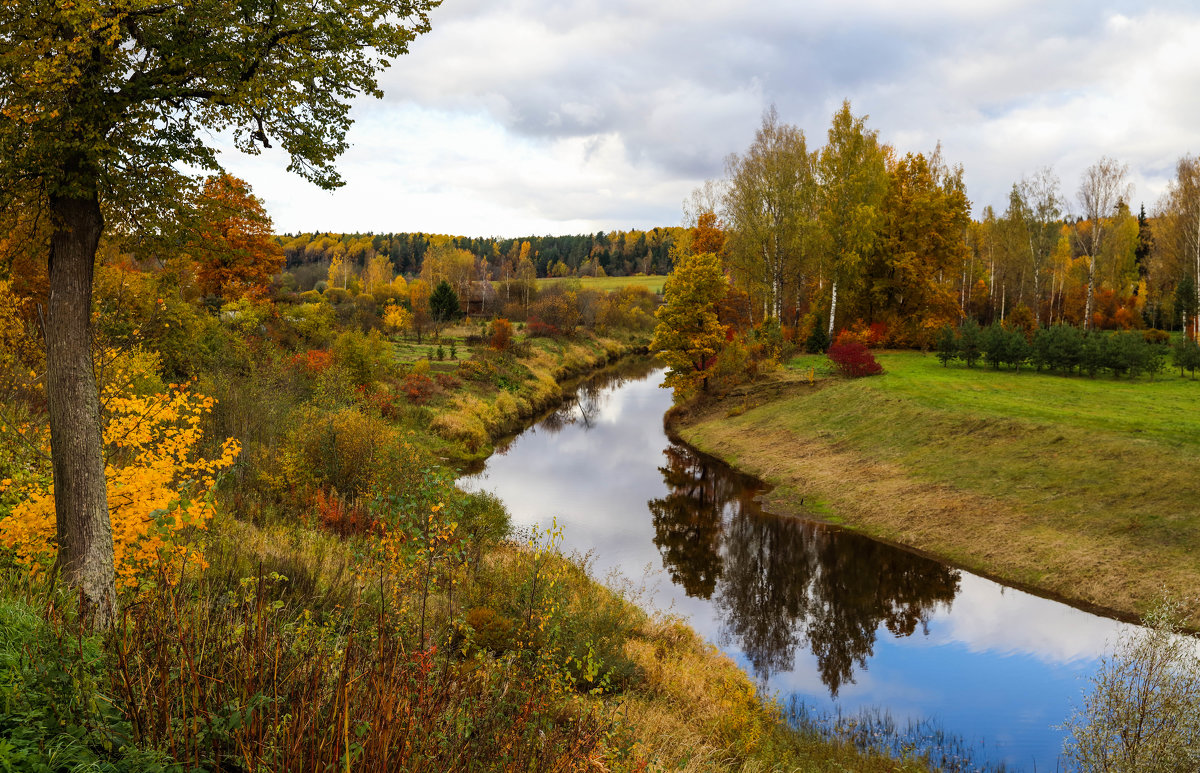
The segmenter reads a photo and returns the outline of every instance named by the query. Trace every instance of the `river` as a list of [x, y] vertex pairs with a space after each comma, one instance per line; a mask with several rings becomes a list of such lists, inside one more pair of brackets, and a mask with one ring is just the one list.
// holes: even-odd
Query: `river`
[[463, 488], [492, 490], [505, 502], [517, 527], [561, 527], [563, 550], [590, 553], [597, 576], [616, 572], [644, 589], [641, 604], [682, 616], [703, 636], [720, 647], [782, 703], [810, 719], [855, 717], [861, 726], [893, 728], [892, 743], [913, 743], [967, 769], [1057, 770], [1064, 732], [1058, 728], [1082, 698], [1088, 679], [1125, 624], [1015, 589], [867, 537], [819, 522], [771, 515], [758, 506], [762, 485], [667, 438], [661, 419], [671, 403], [670, 392], [660, 386], [663, 371], [648, 361], [606, 371], [583, 383], [561, 409], [500, 447], [480, 471], [459, 480]]

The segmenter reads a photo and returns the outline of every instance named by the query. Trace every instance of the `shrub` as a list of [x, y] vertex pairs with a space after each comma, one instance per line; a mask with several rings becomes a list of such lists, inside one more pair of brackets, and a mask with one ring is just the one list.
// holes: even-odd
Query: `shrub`
[[501, 317], [492, 321], [491, 326], [489, 342], [490, 348], [499, 351], [505, 351], [511, 346], [513, 334], [513, 327], [510, 321]]
[[347, 290], [340, 288], [329, 288], [324, 292], [323, 297], [327, 302], [334, 304], [342, 304], [348, 302], [352, 296]]
[[344, 408], [328, 414], [311, 412], [306, 416], [297, 418], [285, 441], [283, 453], [287, 479], [308, 489], [333, 489], [352, 500], [362, 497], [369, 489], [372, 481], [374, 461], [380, 448], [390, 438], [391, 432], [384, 419], [365, 415], [355, 408]]
[[844, 340], [840, 335], [838, 341], [828, 350], [828, 356], [842, 376], [850, 378], [855, 378], [879, 374], [884, 371], [866, 346], [857, 340]]
[[347, 372], [354, 385], [362, 385], [370, 383], [386, 372], [392, 363], [391, 351], [383, 337], [375, 330], [365, 334], [357, 330], [352, 330], [339, 335], [333, 346], [333, 354], [336, 363]]
[[413, 372], [406, 376], [402, 384], [402, 389], [410, 401], [415, 404], [422, 404], [428, 401], [436, 392], [435, 382], [427, 374]]
[[1181, 631], [1186, 612], [1179, 603], [1165, 602], [1145, 617], [1144, 627], [1123, 635], [1112, 655], [1104, 658], [1091, 681], [1091, 690], [1080, 709], [1064, 724], [1070, 735], [1065, 748], [1066, 756], [1082, 771], [1195, 771], [1200, 747], [1200, 657], [1195, 640]]

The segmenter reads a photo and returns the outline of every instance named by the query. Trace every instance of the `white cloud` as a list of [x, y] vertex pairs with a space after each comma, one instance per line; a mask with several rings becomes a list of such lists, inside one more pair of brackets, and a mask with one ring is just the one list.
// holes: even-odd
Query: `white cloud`
[[829, 117], [844, 97], [901, 151], [930, 149], [941, 139], [947, 159], [964, 165], [972, 201], [1003, 208], [1011, 182], [1043, 165], [1054, 165], [1070, 196], [1083, 169], [1104, 154], [1130, 162], [1136, 200], [1153, 204], [1179, 156], [1192, 151], [1200, 104], [1189, 97], [1200, 87], [1200, 14], [1185, 3], [1116, 1], [1101, 9], [1087, 2], [1045, 4], [1024, 0], [972, 4], [941, 0], [902, 4], [879, 0], [805, 3], [662, 0], [651, 4], [622, 0], [452, 0], [433, 12], [433, 28], [383, 78], [386, 99], [356, 106], [353, 148], [340, 164], [348, 185], [332, 197], [282, 175], [283, 160], [270, 156], [230, 164], [266, 197], [281, 229], [448, 231], [469, 234], [557, 233], [677, 223], [680, 199], [705, 178], [721, 174], [723, 157], [748, 145], [763, 108], [775, 102], [783, 119], [804, 127], [813, 146], [823, 141]]

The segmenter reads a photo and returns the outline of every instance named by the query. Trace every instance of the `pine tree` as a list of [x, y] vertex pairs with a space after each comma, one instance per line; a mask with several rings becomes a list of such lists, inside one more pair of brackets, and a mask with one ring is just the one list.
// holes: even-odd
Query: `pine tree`
[[981, 353], [981, 332], [978, 323], [969, 318], [961, 327], [959, 339], [960, 358], [964, 360], [968, 367], [973, 367], [980, 357]]
[[948, 366], [951, 361], [959, 357], [959, 346], [955, 330], [952, 326], [946, 325], [942, 329], [939, 335], [937, 346], [937, 356], [944, 366]]
[[824, 323], [822, 319], [818, 318], [815, 323], [812, 331], [806, 340], [805, 347], [806, 352], [812, 354], [818, 354], [825, 353], [829, 347], [830, 343]]

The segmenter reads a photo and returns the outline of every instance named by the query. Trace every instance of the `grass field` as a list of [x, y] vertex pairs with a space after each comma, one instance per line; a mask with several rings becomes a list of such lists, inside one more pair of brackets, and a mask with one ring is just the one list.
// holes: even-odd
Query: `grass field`
[[582, 288], [608, 291], [617, 290], [627, 286], [639, 286], [647, 288], [653, 292], [661, 294], [666, 277], [658, 275], [639, 275], [637, 276], [596, 278], [592, 277], [572, 278], [542, 278], [537, 280], [540, 287], [567, 282], [578, 282]]
[[1164, 591], [1189, 595], [1200, 583], [1200, 382], [1172, 374], [1134, 381], [942, 366], [935, 357], [906, 352], [880, 354], [885, 375], [853, 381], [825, 379], [812, 388], [798, 383], [818, 361], [801, 358], [789, 364], [783, 396], [742, 412], [718, 405], [683, 429], [684, 438], [777, 485], [775, 504], [780, 509], [798, 509], [801, 497], [818, 498], [837, 518], [857, 528], [949, 558], [959, 564], [1052, 593], [1132, 614], [1148, 608]]

